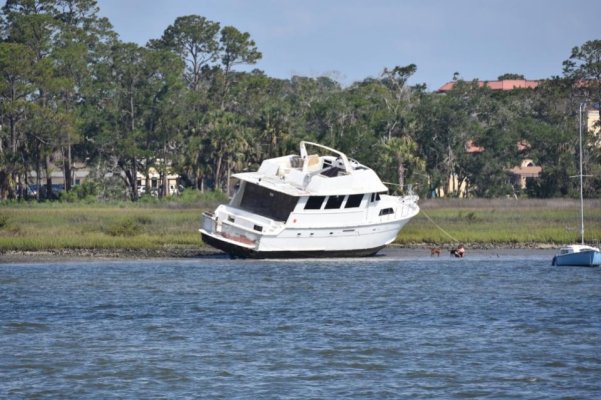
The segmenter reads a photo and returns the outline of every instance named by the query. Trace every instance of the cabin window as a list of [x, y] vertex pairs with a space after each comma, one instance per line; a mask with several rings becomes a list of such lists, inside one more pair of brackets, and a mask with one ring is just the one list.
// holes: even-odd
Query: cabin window
[[325, 196], [310, 196], [307, 201], [305, 205], [304, 209], [309, 210], [317, 210], [321, 209], [321, 207], [325, 199]]
[[345, 196], [343, 195], [339, 195], [341, 196], [329, 196], [329, 197], [326, 204], [325, 209], [339, 209], [341, 206]]
[[393, 208], [383, 208], [385, 209], [381, 209], [379, 213], [379, 216], [390, 215], [388, 214], [393, 214], [394, 212]]
[[286, 221], [297, 204], [298, 198], [293, 196], [278, 192], [247, 182], [246, 182], [242, 199], [240, 203], [240, 208], [249, 212], [253, 213], [278, 221]]
[[356, 194], [354, 195], [349, 195], [349, 196], [345, 205], [345, 208], [355, 208], [360, 207], [364, 194]]
[[380, 194], [378, 193], [373, 193], [372, 192], [370, 201], [372, 202], [379, 201], [380, 199]]

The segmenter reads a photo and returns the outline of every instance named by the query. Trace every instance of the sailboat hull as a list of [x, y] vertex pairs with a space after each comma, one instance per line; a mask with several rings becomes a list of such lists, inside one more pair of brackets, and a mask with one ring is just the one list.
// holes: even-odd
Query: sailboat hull
[[556, 255], [553, 260], [553, 265], [558, 266], [572, 266], [595, 267], [601, 265], [601, 252], [594, 250], [587, 251], [580, 251], [580, 252]]

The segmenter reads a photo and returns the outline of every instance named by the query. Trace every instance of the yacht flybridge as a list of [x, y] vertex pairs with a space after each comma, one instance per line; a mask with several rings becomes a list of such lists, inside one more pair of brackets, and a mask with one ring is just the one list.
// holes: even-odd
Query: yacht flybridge
[[[300, 145], [300, 155], [291, 155], [264, 160], [257, 172], [246, 172], [232, 175], [240, 181], [239, 189], [228, 205], [221, 205], [213, 212], [204, 212], [200, 231], [204, 242], [235, 256], [241, 257], [264, 258], [369, 256], [375, 254], [386, 245], [392, 242], [405, 224], [419, 212], [416, 195], [398, 196], [387, 195], [387, 188], [373, 170], [349, 158], [343, 153], [331, 148], [314, 143], [302, 141]], [[318, 152], [309, 154], [307, 147]]]

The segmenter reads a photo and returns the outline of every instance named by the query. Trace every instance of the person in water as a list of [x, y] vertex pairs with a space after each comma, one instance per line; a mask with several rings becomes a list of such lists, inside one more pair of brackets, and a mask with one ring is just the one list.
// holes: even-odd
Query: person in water
[[451, 255], [456, 257], [459, 258], [463, 258], [465, 251], [464, 245], [462, 244], [460, 244], [457, 248], [451, 249], [450, 254], [451, 252]]

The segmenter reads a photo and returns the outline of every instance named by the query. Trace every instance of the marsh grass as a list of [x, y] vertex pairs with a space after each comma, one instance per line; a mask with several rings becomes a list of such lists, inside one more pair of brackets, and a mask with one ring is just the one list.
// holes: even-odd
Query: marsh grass
[[54, 206], [2, 207], [2, 215], [9, 215], [7, 227], [0, 229], [0, 251], [16, 250], [29, 251], [56, 249], [157, 249], [173, 245], [196, 247], [203, 247], [198, 231], [202, 209], [192, 208], [180, 208], [176, 209], [160, 206], [153, 207], [132, 205], [102, 206], [63, 204], [61, 208]]
[[[215, 207], [218, 201], [199, 201], [191, 195], [188, 203], [121, 203], [92, 205], [75, 203], [18, 204], [0, 205], [0, 252], [10, 250], [27, 251], [74, 249], [133, 249], [204, 248], [198, 232], [202, 212]], [[415, 244], [440, 245], [454, 242], [429, 221], [426, 214], [439, 226], [459, 241], [472, 244], [506, 246], [521, 246], [571, 243], [579, 240], [579, 205], [577, 201], [563, 200], [502, 201], [498, 200], [446, 200], [419, 202], [423, 212], [408, 223], [398, 236], [397, 243], [406, 245]], [[586, 213], [586, 240], [590, 243], [598, 243], [601, 238], [601, 200], [587, 202]]]
[[[579, 217], [579, 201], [558, 199], [548, 200], [487, 200], [478, 199], [474, 200], [451, 200], [427, 201], [420, 204], [422, 212], [407, 224], [398, 237], [397, 242], [403, 244], [424, 243], [433, 245], [455, 242], [431, 222], [426, 215], [437, 225], [455, 239], [461, 242], [484, 245], [489, 244], [503, 246], [525, 246], [541, 244], [553, 245], [578, 242], [580, 238]], [[589, 243], [598, 243], [601, 238], [601, 201], [593, 200], [586, 203], [585, 214], [585, 240]]]

